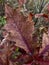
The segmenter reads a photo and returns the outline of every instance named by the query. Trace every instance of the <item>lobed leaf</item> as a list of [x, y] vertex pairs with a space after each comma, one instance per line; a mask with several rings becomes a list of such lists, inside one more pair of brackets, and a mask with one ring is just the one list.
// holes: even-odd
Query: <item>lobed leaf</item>
[[11, 8], [11, 7], [6, 4], [5, 7], [5, 14], [7, 18], [6, 21], [7, 19], [7, 23], [4, 27], [4, 29], [6, 29], [9, 33], [10, 31], [11, 35], [9, 39], [10, 40], [12, 40], [16, 42], [16, 46], [17, 46], [24, 49], [27, 53], [29, 52], [33, 52], [32, 43], [33, 43], [32, 40], [32, 34], [34, 30], [34, 24], [32, 20], [32, 19], [31, 17], [29, 21], [29, 16], [31, 15], [28, 15], [28, 17], [23, 16], [20, 12], [19, 8], [15, 10]]

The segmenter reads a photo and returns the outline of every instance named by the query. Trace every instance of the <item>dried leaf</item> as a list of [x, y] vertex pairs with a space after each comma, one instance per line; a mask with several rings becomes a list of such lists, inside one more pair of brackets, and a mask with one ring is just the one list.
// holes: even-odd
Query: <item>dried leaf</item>
[[48, 34], [44, 33], [43, 36], [42, 43], [42, 47], [40, 51], [41, 55], [45, 54], [45, 52], [47, 52], [49, 48], [49, 32]]
[[34, 25], [33, 21], [28, 20], [29, 15], [28, 17], [24, 17], [20, 12], [19, 9], [15, 10], [13, 10], [10, 6], [6, 5], [5, 6], [5, 12], [7, 19], [7, 23], [4, 27], [4, 30], [5, 28], [8, 32], [12, 33], [11, 34], [10, 38], [7, 39], [12, 40], [16, 42], [16, 46], [17, 46], [24, 49], [27, 53], [29, 52], [33, 52], [32, 43], [33, 43], [32, 40], [32, 34], [34, 30]]
[[41, 14], [35, 14], [35, 18], [39, 18], [42, 17], [48, 18], [48, 15], [43, 13], [39, 13]]

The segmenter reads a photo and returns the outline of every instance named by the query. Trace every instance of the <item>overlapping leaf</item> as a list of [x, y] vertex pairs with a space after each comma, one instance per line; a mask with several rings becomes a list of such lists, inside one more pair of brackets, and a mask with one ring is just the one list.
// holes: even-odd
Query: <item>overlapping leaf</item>
[[9, 40], [11, 40], [16, 42], [16, 46], [17, 46], [24, 49], [26, 52], [32, 52], [32, 42], [33, 44], [32, 39], [32, 35], [34, 28], [34, 24], [31, 19], [30, 21], [29, 19], [29, 15], [28, 17], [24, 17], [20, 12], [19, 7], [17, 10], [13, 10], [10, 6], [6, 5], [5, 6], [5, 14], [7, 18], [7, 23], [4, 27], [4, 29], [5, 29], [12, 34], [11, 35], [9, 38]]
[[42, 42], [42, 47], [40, 51], [40, 52], [42, 55], [46, 53], [47, 51], [48, 53], [49, 47], [49, 32], [48, 34], [44, 33], [43, 35]]

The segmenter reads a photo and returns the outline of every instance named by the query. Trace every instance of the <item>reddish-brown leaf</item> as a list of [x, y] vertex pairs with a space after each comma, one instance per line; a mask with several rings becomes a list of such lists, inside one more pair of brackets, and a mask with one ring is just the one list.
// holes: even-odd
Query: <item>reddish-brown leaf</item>
[[42, 45], [42, 49], [41, 47], [40, 53], [43, 54], [48, 51], [49, 47], [49, 31], [48, 34], [44, 33], [43, 34]]
[[48, 18], [48, 15], [43, 13], [39, 13], [41, 14], [35, 14], [35, 18], [39, 18], [42, 17]]
[[10, 31], [11, 35], [8, 39], [16, 42], [16, 46], [17, 46], [24, 49], [27, 53], [30, 52], [34, 51], [33, 50], [32, 45], [33, 42], [32, 41], [32, 34], [34, 30], [34, 24], [32, 20], [32, 16], [29, 20], [28, 18], [30, 17], [30, 13], [28, 16], [28, 17], [23, 16], [20, 12], [20, 10], [18, 9], [14, 10], [9, 6], [6, 4], [5, 7], [5, 12], [7, 19], [6, 18], [7, 22], [8, 23], [4, 26], [4, 30], [5, 28], [9, 33]]

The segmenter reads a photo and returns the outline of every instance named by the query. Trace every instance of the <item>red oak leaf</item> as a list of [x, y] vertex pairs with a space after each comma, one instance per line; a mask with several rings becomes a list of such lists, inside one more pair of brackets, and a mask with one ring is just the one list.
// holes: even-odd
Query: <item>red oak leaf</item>
[[8, 37], [8, 39], [16, 42], [16, 46], [17, 46], [24, 49], [27, 53], [29, 52], [33, 52], [32, 43], [33, 43], [32, 40], [32, 34], [34, 30], [34, 24], [32, 20], [31, 21], [32, 17], [29, 21], [28, 19], [29, 15], [28, 17], [23, 16], [20, 12], [19, 9], [13, 10], [15, 9], [13, 9], [9, 6], [6, 4], [5, 7], [5, 14], [7, 18], [6, 17], [7, 23], [4, 27], [4, 29], [5, 29], [12, 34], [10, 35], [12, 36]]

